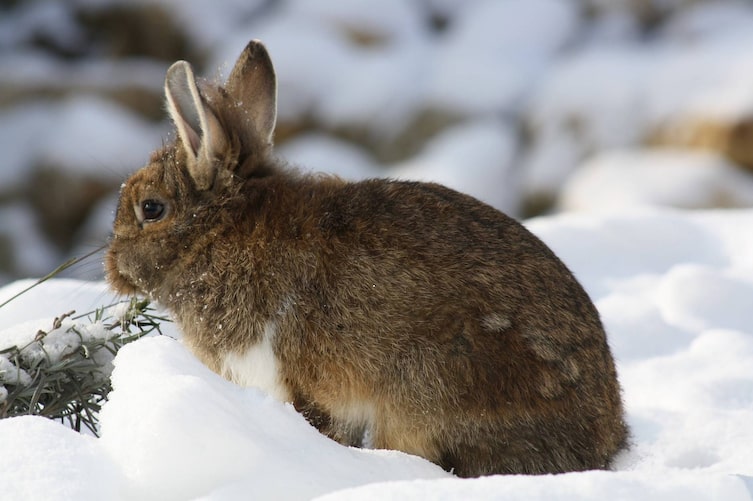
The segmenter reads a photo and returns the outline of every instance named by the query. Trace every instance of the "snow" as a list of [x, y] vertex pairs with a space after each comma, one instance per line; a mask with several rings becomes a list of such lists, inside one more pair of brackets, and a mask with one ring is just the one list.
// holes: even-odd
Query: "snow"
[[363, 31], [376, 38], [393, 39], [412, 38], [416, 32], [422, 21], [419, 14], [419, 10], [415, 4], [401, 0], [386, 0], [376, 3], [369, 0], [355, 0], [345, 3], [338, 0], [323, 0], [316, 2], [312, 2], [305, 0], [293, 0], [288, 3], [288, 11], [286, 15], [302, 16], [333, 27], [348, 30]]
[[[292, 119], [311, 112], [314, 107], [328, 96], [336, 95], [331, 91], [338, 84], [339, 78], [347, 70], [354, 67], [356, 56], [353, 50], [345, 45], [337, 33], [320, 24], [310, 22], [297, 16], [279, 14], [270, 18], [260, 25], [253, 25], [229, 37], [225, 43], [220, 44], [215, 58], [210, 64], [211, 68], [221, 67], [224, 75], [228, 75], [237, 57], [251, 38], [263, 40], [274, 63], [278, 84], [278, 120]], [[296, 37], [291, 37], [289, 33], [297, 33]], [[324, 64], [328, 70], [322, 72]]]
[[[30, 365], [35, 365], [43, 360], [48, 360], [50, 364], [56, 364], [67, 355], [74, 352], [85, 342], [110, 339], [114, 335], [100, 322], [88, 324], [81, 324], [66, 320], [58, 328], [50, 330], [48, 325], [43, 340], [31, 342], [27, 341], [19, 343], [18, 339], [30, 332], [28, 325], [22, 324], [13, 328], [1, 331], [0, 350], [15, 346], [21, 348], [20, 355], [23, 360]], [[4, 377], [0, 376], [0, 381], [4, 381]]]
[[[583, 50], [561, 57], [552, 64], [547, 75], [532, 93], [526, 121], [536, 136], [526, 156], [523, 189], [529, 193], [556, 193], [561, 185], [590, 154], [617, 149], [640, 147], [658, 129], [674, 124], [680, 125], [697, 119], [725, 122], [749, 118], [753, 105], [753, 14], [738, 15], [737, 22], [713, 30], [714, 36], [688, 38], [679, 34], [681, 28], [667, 28], [667, 33], [652, 45], [636, 40], [613, 44], [592, 43]], [[723, 19], [735, 17], [732, 9]]]
[[[36, 145], [40, 163], [63, 164], [74, 171], [102, 177], [113, 176], [132, 170], [132, 166], [144, 163], [150, 152], [161, 144], [162, 128], [150, 126], [141, 119], [124, 109], [99, 98], [79, 97], [65, 101], [56, 112], [60, 115], [54, 118], [55, 128], [36, 132], [44, 139]], [[106, 169], [117, 169], [114, 173]]]
[[734, 37], [753, 26], [753, 15], [746, 0], [723, 0], [712, 2], [700, 2], [671, 18], [662, 30], [662, 35], [669, 39], [679, 40], [684, 43], [720, 37], [725, 38], [730, 35]]
[[424, 148], [409, 160], [381, 166], [356, 146], [321, 134], [304, 135], [285, 144], [278, 150], [279, 156], [292, 165], [308, 172], [326, 172], [338, 175], [346, 179], [355, 180], [386, 176], [409, 180], [434, 181], [471, 195], [502, 210], [510, 210], [516, 204], [514, 162], [517, 153], [514, 132], [508, 124], [498, 119], [489, 118], [481, 120], [464, 122], [446, 129], [426, 144]]
[[559, 206], [565, 210], [609, 210], [646, 205], [660, 205], [692, 209], [722, 207], [748, 207], [753, 205], [753, 178], [715, 154], [701, 151], [663, 149], [636, 149], [632, 150], [613, 150], [596, 155], [582, 165], [565, 183], [560, 193]]
[[[201, 72], [210, 79], [226, 76], [247, 41], [262, 38], [272, 55], [279, 83], [279, 123], [306, 130], [280, 146], [279, 157], [301, 170], [330, 172], [351, 180], [385, 176], [441, 182], [518, 216], [527, 200], [542, 194], [567, 213], [526, 221], [526, 225], [550, 245], [582, 281], [602, 315], [616, 360], [632, 433], [632, 447], [620, 457], [614, 470], [537, 477], [511, 476], [459, 480], [423, 460], [400, 453], [346, 448], [321, 436], [290, 408], [257, 390], [239, 388], [210, 372], [185, 350], [173, 325], [162, 325], [168, 336], [143, 339], [125, 347], [114, 360], [113, 391], [101, 414], [101, 439], [83, 435], [41, 417], [0, 419], [0, 497], [17, 500], [266, 499], [542, 499], [749, 500], [753, 492], [753, 209], [713, 210], [709, 207], [753, 207], [752, 176], [716, 153], [653, 147], [656, 131], [681, 131], [689, 124], [749, 122], [753, 107], [753, 10], [748, 0], [654, 0], [638, 3], [628, 0], [539, 0], [303, 1], [231, 0], [220, 9], [212, 0], [137, 0], [163, 6], [188, 33], [196, 53], [206, 56]], [[122, 90], [160, 91], [167, 62], [137, 58], [109, 60], [92, 47], [93, 57], [65, 61], [33, 43], [36, 36], [64, 48], [80, 46], [85, 35], [73, 9], [58, 2], [37, 2], [11, 7], [0, 20], [0, 87], [22, 95], [22, 100], [0, 102], [0, 199], [10, 201], [0, 208], [0, 258], [8, 233], [17, 277], [44, 274], [63, 260], [38, 228], [27, 197], [33, 168], [52, 163], [70, 173], [117, 181], [142, 164], [166, 136], [168, 123], [154, 124], [110, 99]], [[0, 308], [0, 347], [29, 344], [39, 329], [50, 331], [54, 317], [74, 309], [81, 314], [118, 302], [101, 282], [54, 279]], [[74, 256], [98, 247], [111, 229], [116, 192], [103, 199], [75, 238]], [[61, 357], [75, 344], [69, 321], [46, 337], [51, 355]], [[433, 137], [412, 139], [413, 127], [427, 115], [446, 125]], [[383, 156], [380, 146], [406, 137], [406, 156]], [[0, 303], [34, 283], [25, 279], [0, 287]], [[92, 270], [100, 277], [101, 259], [94, 257], [73, 272], [80, 278]], [[91, 335], [107, 335], [103, 326], [75, 320], [78, 330]], [[25, 378], [0, 356], [0, 379]], [[650, 11], [666, 17], [650, 28], [641, 17]], [[109, 5], [111, 0], [78, 0], [70, 5]], [[430, 14], [446, 19], [434, 27]], [[0, 384], [0, 408], [7, 391]]]
[[[241, 389], [213, 374], [174, 340], [165, 337], [149, 339], [126, 347], [118, 355], [113, 376], [114, 393], [102, 414], [102, 448], [121, 466], [137, 499], [188, 499], [199, 496], [215, 499], [233, 499], [232, 492], [244, 492], [252, 498], [303, 499], [343, 487], [389, 479], [437, 478], [447, 476], [441, 469], [423, 460], [400, 453], [363, 450], [343, 447], [322, 436], [288, 405], [281, 403], [255, 389]], [[154, 425], [171, 422], [169, 428]]]
[[[415, 5], [394, 1], [372, 4], [368, 2], [292, 2], [278, 9], [257, 26], [251, 26], [228, 38], [211, 65], [228, 67], [250, 38], [261, 38], [268, 47], [276, 68], [279, 81], [280, 116], [284, 118], [309, 113], [329, 127], [356, 125], [367, 127], [378, 135], [394, 136], [417, 110], [437, 108], [462, 115], [481, 114], [519, 109], [535, 78], [541, 75], [547, 63], [575, 37], [579, 23], [579, 14], [572, 3], [555, 0], [517, 0], [505, 2], [478, 0], [471, 9], [458, 11], [458, 16], [447, 34], [436, 44], [420, 30], [422, 21]], [[346, 44], [348, 30], [359, 30], [378, 39], [373, 47], [359, 48]]]
[[24, 274], [33, 274], [35, 270], [48, 269], [51, 263], [56, 262], [56, 257], [36, 227], [33, 215], [23, 203], [0, 208], [0, 226], [14, 234], [19, 236], [11, 242], [16, 256], [16, 268]]
[[749, 499], [750, 491], [746, 489], [746, 480], [739, 477], [715, 477], [689, 472], [675, 478], [664, 475], [639, 475], [628, 472], [609, 473], [599, 472], [588, 472], [583, 474], [540, 477], [508, 477], [503, 480], [498, 477], [479, 479], [472, 482], [456, 479], [449, 479], [431, 482], [421, 481], [373, 484], [358, 488], [345, 490], [317, 498], [320, 501], [351, 500], [417, 499], [436, 501], [471, 499], [478, 501], [493, 500], [557, 501], [580, 500], [644, 500], [648, 501], [743, 500]]
[[[32, 383], [32, 379], [28, 372], [23, 369], [16, 366], [8, 359], [0, 354], [0, 383], [6, 383], [14, 385], [20, 384], [24, 386], [28, 386]], [[7, 395], [7, 389], [1, 385], [3, 396], [3, 401]]]
[[[41, 363], [45, 362], [52, 367], [81, 348], [82, 344], [94, 341], [107, 341], [116, 335], [106, 327], [102, 321], [93, 321], [89, 318], [91, 313], [101, 305], [80, 311], [85, 320], [77, 319], [74, 311], [75, 296], [59, 294], [67, 289], [76, 290], [75, 294], [81, 295], [85, 289], [98, 291], [100, 300], [105, 294], [100, 285], [92, 288], [92, 284], [76, 281], [57, 280], [54, 290], [56, 297], [46, 300], [46, 293], [51, 292], [40, 289], [25, 293], [16, 299], [11, 299], [35, 283], [31, 279], [14, 283], [0, 290], [0, 303], [10, 302], [14, 304], [12, 311], [3, 311], [3, 319], [13, 323], [0, 326], [0, 396], [3, 401], [8, 394], [4, 384], [29, 386], [32, 382], [32, 377], [22, 367], [36, 368]], [[101, 376], [105, 381], [109, 374], [113, 355], [107, 350], [100, 350], [90, 356], [102, 369]], [[32, 310], [41, 306], [48, 308], [61, 308], [53, 310], [55, 318], [35, 317]], [[18, 348], [17, 355], [19, 359], [3, 352], [13, 348]]]
[[[475, 499], [580, 500], [615, 499], [748, 501], [753, 495], [753, 321], [753, 231], [753, 210], [686, 212], [655, 207], [605, 214], [575, 213], [529, 220], [526, 225], [550, 245], [582, 281], [601, 313], [617, 363], [633, 439], [630, 449], [620, 456], [614, 471], [594, 471], [542, 477], [500, 476], [459, 480], [422, 459], [395, 452], [345, 448], [322, 436], [287, 404], [280, 403], [256, 389], [238, 387], [209, 371], [172, 337], [147, 337], [123, 348], [115, 358], [114, 389], [101, 414], [101, 438], [79, 435], [60, 424], [29, 416], [0, 420], [0, 479], [4, 494], [13, 499], [189, 499], [228, 500], [248, 497], [266, 499]], [[52, 279], [2, 309], [4, 324], [33, 335], [37, 325], [50, 325], [50, 317], [76, 306], [84, 308], [111, 300], [104, 284]], [[0, 301], [28, 285], [22, 281], [0, 289]]]
[[74, 97], [57, 104], [20, 105], [7, 111], [0, 110], [0, 135], [9, 140], [3, 143], [7, 162], [0, 171], [0, 183], [6, 186], [20, 182], [24, 172], [24, 162], [30, 162], [35, 166], [44, 165], [61, 166], [69, 171], [105, 179], [114, 177], [118, 179], [133, 169], [133, 165], [142, 165], [152, 150], [159, 146], [164, 129], [150, 124], [121, 107], [100, 97]]
[[41, 2], [36, 5], [25, 4], [14, 16], [3, 16], [0, 20], [0, 46], [14, 44], [26, 38], [31, 38], [39, 32], [50, 33], [56, 38], [56, 42], [64, 44], [68, 43], [72, 40], [78, 40], [80, 36], [79, 30], [73, 21], [69, 11], [62, 5], [56, 2]]
[[405, 179], [437, 182], [471, 195], [501, 210], [509, 211], [516, 201], [516, 193], [513, 172], [513, 162], [516, 152], [514, 133], [508, 125], [496, 119], [489, 119], [465, 123], [448, 128], [432, 140], [412, 159], [391, 167], [387, 174], [395, 177]]
[[80, 434], [42, 417], [26, 416], [4, 419], [0, 425], [0, 462], [2, 466], [0, 481], [3, 487], [3, 498], [28, 501], [43, 499], [51, 501], [88, 500], [105, 499], [116, 501], [124, 499], [125, 479], [107, 455], [103, 453], [100, 443], [92, 437]]
[[435, 75], [428, 85], [427, 100], [443, 108], [468, 113], [487, 113], [491, 110], [517, 110], [531, 85], [558, 51], [562, 50], [576, 34], [579, 20], [576, 3], [557, 0], [512, 0], [501, 2], [494, 0], [479, 0], [469, 9], [459, 11], [450, 31], [437, 50]]
[[[78, 88], [83, 95], [88, 88], [108, 91], [130, 87], [140, 88], [146, 90], [161, 90], [166, 68], [164, 63], [141, 59], [135, 59], [116, 62], [109, 60], [84, 60], [68, 65], [41, 52], [19, 49], [20, 50], [0, 54], [0, 83], [12, 86], [29, 87], [31, 91], [36, 88], [63, 91], [68, 87]], [[56, 101], [42, 97], [39, 101], [34, 101], [30, 104], [52, 104]]]
[[326, 172], [337, 175], [345, 179], [356, 180], [378, 177], [380, 173], [377, 163], [365, 151], [350, 143], [322, 134], [311, 133], [299, 136], [283, 145], [277, 149], [278, 154], [290, 164], [307, 172]]
[[[100, 283], [91, 282], [69, 279], [54, 279], [54, 288], [44, 284], [36, 287], [27, 292], [0, 309], [2, 316], [2, 329], [18, 324], [28, 322], [34, 322], [39, 325], [34, 332], [39, 329], [46, 329], [50, 327], [54, 318], [72, 310], [82, 314], [95, 310], [99, 307], [116, 303], [118, 299]], [[28, 279], [15, 282], [0, 288], [0, 304], [33, 285], [37, 280]]]

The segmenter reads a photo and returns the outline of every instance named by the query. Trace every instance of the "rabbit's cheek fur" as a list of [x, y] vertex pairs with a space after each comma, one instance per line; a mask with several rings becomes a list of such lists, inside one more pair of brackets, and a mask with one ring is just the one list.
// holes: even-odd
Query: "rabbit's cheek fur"
[[111, 244], [107, 259], [108, 282], [121, 294], [130, 294], [141, 293], [151, 296], [155, 296], [155, 285], [160, 279], [160, 266], [133, 253], [129, 241], [121, 241], [116, 238]]

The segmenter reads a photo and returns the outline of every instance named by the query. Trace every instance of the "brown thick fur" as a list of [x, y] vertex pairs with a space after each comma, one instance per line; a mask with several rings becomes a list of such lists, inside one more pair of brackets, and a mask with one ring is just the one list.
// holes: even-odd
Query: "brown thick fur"
[[435, 184], [378, 180], [351, 183], [332, 177], [299, 174], [277, 163], [271, 149], [276, 93], [274, 73], [265, 48], [255, 40], [247, 46], [225, 86], [196, 84], [189, 64], [180, 61], [167, 73], [166, 90], [170, 112], [179, 133], [175, 141], [153, 154], [149, 163], [124, 184], [106, 263], [108, 281], [119, 294], [146, 294], [168, 308], [184, 333], [184, 341], [208, 367], [230, 378], [223, 364], [229, 354], [243, 355], [265, 339], [270, 342], [277, 373], [272, 375], [286, 398], [325, 434], [345, 444], [360, 446], [365, 435], [374, 447], [396, 449], [424, 457], [463, 477], [509, 472], [535, 474], [607, 468], [626, 443], [627, 431], [613, 359], [596, 309], [573, 275], [545, 244], [512, 219], [469, 196]]

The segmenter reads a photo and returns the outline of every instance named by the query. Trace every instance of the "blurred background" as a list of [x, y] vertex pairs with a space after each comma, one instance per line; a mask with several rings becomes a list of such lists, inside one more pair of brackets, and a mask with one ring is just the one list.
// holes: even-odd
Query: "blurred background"
[[[185, 59], [210, 80], [224, 80], [247, 41], [255, 37], [267, 43], [279, 80], [278, 154], [291, 164], [352, 179], [385, 176], [438, 181], [471, 194], [520, 219], [563, 211], [612, 211], [654, 205], [691, 209], [753, 207], [753, 0], [211, 0], [0, 0], [0, 285], [20, 277], [42, 276], [71, 256], [80, 256], [106, 242], [120, 185], [171, 133], [163, 107], [162, 85], [166, 68], [175, 60]], [[101, 278], [101, 256], [69, 271], [78, 278]]]

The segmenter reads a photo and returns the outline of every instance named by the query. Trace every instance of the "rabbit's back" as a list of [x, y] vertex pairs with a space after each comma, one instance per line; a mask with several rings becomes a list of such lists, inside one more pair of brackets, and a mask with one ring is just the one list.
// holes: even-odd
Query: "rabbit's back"
[[[279, 361], [279, 377], [299, 409], [328, 434], [343, 442], [358, 444], [366, 431], [376, 447], [397, 448], [425, 456], [464, 475], [506, 471], [535, 473], [604, 467], [626, 438], [613, 362], [598, 315], [584, 290], [558, 258], [544, 244], [514, 220], [467, 196], [434, 184], [375, 180], [352, 184], [321, 177], [286, 178], [282, 176], [247, 183], [254, 194], [243, 194], [238, 200], [255, 200], [246, 210], [248, 235], [240, 235], [239, 242], [251, 242], [254, 265], [222, 280], [233, 291], [255, 284], [254, 313], [242, 311], [237, 314], [258, 316], [257, 326], [274, 322], [273, 350]], [[226, 250], [239, 268], [234, 242]]]

